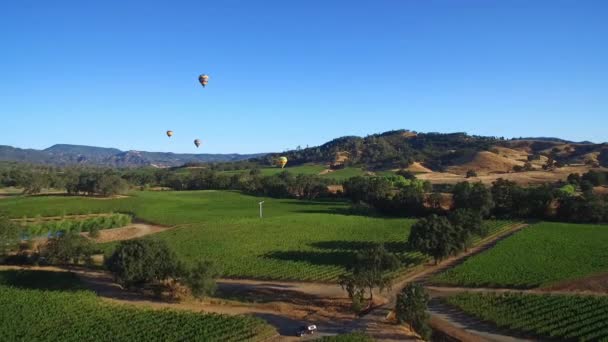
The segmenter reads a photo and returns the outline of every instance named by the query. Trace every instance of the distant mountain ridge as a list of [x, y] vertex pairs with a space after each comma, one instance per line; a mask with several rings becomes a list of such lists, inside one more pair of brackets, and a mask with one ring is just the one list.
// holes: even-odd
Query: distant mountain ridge
[[10, 146], [0, 145], [0, 161], [10, 161], [61, 166], [72, 165], [80, 165], [101, 166], [125, 168], [150, 166], [157, 167], [170, 167], [179, 166], [189, 163], [222, 162], [239, 161], [263, 156], [267, 153], [249, 154], [188, 154], [164, 152], [124, 151], [114, 148], [107, 148], [81, 145], [57, 144], [43, 150], [17, 148]]

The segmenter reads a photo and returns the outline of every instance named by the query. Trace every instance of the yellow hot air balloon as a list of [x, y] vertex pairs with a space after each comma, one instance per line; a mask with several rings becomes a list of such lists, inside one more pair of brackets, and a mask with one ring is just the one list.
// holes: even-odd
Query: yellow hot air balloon
[[201, 140], [199, 139], [195, 139], [194, 141], [194, 145], [195, 144], [197, 148], [201, 145]]
[[209, 80], [209, 76], [205, 74], [201, 74], [198, 79], [200, 83], [203, 87], [207, 87], [205, 86], [207, 85]]
[[166, 132], [166, 134], [168, 137], [172, 137], [173, 133], [173, 131], [169, 130]]
[[288, 161], [289, 160], [285, 157], [283, 156], [279, 158], [277, 162], [278, 165], [282, 167], [280, 168], [284, 168]]

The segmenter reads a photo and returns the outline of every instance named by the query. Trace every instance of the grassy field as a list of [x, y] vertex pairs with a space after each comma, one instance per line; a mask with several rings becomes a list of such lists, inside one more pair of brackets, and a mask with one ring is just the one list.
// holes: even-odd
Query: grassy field
[[[93, 292], [79, 290], [78, 278], [69, 273], [60, 273], [33, 271], [1, 271], [0, 276], [0, 337], [1, 341], [149, 341], [153, 340], [172, 341], [262, 341], [275, 334], [275, 330], [261, 320], [250, 316], [228, 316], [166, 310], [158, 311], [102, 302]], [[51, 288], [44, 287], [52, 284]]]
[[608, 297], [561, 295], [503, 294], [461, 294], [446, 299], [446, 301], [468, 313], [486, 321], [492, 322], [496, 325], [545, 339], [573, 341], [608, 341]]
[[608, 272], [608, 225], [590, 225], [543, 222], [532, 226], [498, 243], [495, 247], [432, 279], [433, 283], [467, 286], [510, 287], [529, 288], [547, 285], [560, 281], [578, 278], [600, 272]]
[[[383, 243], [400, 257], [406, 267], [417, 265], [425, 259], [420, 253], [408, 251], [405, 245], [413, 219], [370, 217], [349, 215], [348, 203], [337, 201], [306, 201], [264, 198], [245, 195], [237, 192], [217, 191], [184, 191], [180, 192], [135, 192], [131, 197], [116, 199], [99, 199], [59, 196], [23, 197], [8, 198], [0, 201], [0, 211], [8, 212], [12, 217], [34, 216], [38, 214], [45, 216], [107, 212], [131, 213], [139, 220], [177, 227], [154, 236], [166, 240], [182, 260], [190, 263], [200, 259], [213, 260], [220, 265], [226, 277], [284, 280], [333, 281], [345, 271], [357, 250], [373, 242]], [[258, 218], [258, 202], [264, 200], [264, 219]], [[492, 230], [501, 230], [505, 222], [491, 223]], [[113, 245], [106, 245], [105, 250], [111, 250]]]

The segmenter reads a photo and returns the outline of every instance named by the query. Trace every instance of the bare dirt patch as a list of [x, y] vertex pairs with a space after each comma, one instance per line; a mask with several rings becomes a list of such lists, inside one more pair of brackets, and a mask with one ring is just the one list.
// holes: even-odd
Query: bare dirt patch
[[343, 185], [329, 185], [327, 188], [330, 193], [334, 193], [334, 194], [339, 192], [343, 192], [344, 190]]
[[608, 294], [608, 273], [604, 273], [595, 275], [578, 279], [561, 282], [542, 288], [541, 291], [561, 291], [584, 292], [603, 293]]
[[424, 166], [419, 162], [414, 162], [407, 168], [405, 169], [413, 173], [430, 173], [434, 172], [430, 169]]
[[[148, 235], [155, 234], [172, 228], [162, 226], [140, 223], [136, 223], [124, 227], [109, 229], [99, 230], [99, 237], [91, 239], [97, 243], [103, 243], [115, 241], [119, 241], [139, 238]], [[88, 237], [89, 233], [81, 233], [81, 235]]]
[[597, 186], [599, 187], [594, 187], [594, 189], [593, 189], [596, 194], [603, 195], [608, 195], [608, 187], [604, 186]]

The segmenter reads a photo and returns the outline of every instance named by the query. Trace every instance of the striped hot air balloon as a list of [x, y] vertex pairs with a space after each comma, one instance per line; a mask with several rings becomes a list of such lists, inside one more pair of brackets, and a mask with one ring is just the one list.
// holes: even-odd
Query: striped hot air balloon
[[205, 74], [201, 74], [198, 79], [200, 83], [203, 87], [207, 87], [205, 86], [207, 85], [209, 80], [209, 76]]

